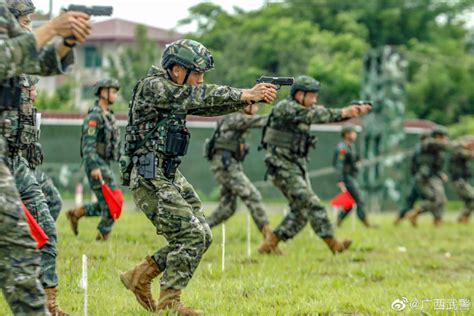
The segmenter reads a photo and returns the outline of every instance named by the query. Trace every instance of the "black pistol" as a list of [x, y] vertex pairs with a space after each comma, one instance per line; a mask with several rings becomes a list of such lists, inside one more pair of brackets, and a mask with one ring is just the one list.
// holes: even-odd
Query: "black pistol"
[[261, 77], [257, 79], [257, 83], [269, 83], [273, 84], [277, 86], [277, 89], [280, 89], [281, 86], [289, 86], [293, 85], [294, 79], [293, 77], [279, 77], [265, 76], [261, 76]]

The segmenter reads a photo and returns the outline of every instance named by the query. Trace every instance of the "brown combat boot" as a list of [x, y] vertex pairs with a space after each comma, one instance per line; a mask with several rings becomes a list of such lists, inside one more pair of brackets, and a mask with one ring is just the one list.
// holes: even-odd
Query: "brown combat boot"
[[265, 224], [267, 225], [264, 225], [261, 231], [264, 238], [265, 239], [270, 237], [270, 236], [273, 232], [270, 226], [271, 225]]
[[443, 222], [444, 221], [440, 218], [435, 218], [433, 223], [435, 227], [439, 227], [442, 226]]
[[103, 234], [99, 232], [98, 233], [96, 237], [96, 241], [104, 241], [104, 242], [108, 240], [110, 235], [110, 233], [105, 233]]
[[160, 292], [160, 297], [159, 302], [157, 308], [158, 311], [171, 311], [176, 314], [180, 316], [197, 316], [204, 315], [203, 311], [193, 309], [184, 305], [180, 300], [181, 294], [181, 290], [169, 289], [164, 289], [162, 288]]
[[150, 311], [156, 311], [157, 307], [157, 303], [155, 299], [153, 299], [151, 291], [151, 284], [152, 280], [156, 278], [161, 272], [158, 267], [155, 261], [149, 256], [147, 256], [146, 259], [130, 270], [120, 275], [120, 278], [124, 286], [135, 294], [137, 301], [146, 309]]
[[352, 243], [352, 241], [350, 240], [346, 240], [342, 241], [342, 243], [333, 237], [327, 237], [322, 240], [327, 244], [329, 248], [332, 252], [334, 254], [340, 253], [348, 249]]
[[419, 216], [418, 210], [414, 209], [415, 210], [410, 211], [406, 216], [412, 225], [413, 227], [417, 227], [417, 220], [418, 214]]
[[84, 206], [78, 208], [69, 210], [65, 213], [70, 223], [73, 234], [77, 236], [79, 232], [78, 231], [78, 223], [79, 219], [85, 215], [86, 210]]
[[59, 307], [56, 302], [56, 288], [45, 288], [44, 291], [46, 295], [46, 301], [48, 309], [52, 316], [68, 316], [70, 315], [62, 311]]
[[259, 253], [264, 254], [268, 254], [272, 253], [278, 255], [283, 255], [283, 253], [278, 247], [280, 240], [274, 233], [272, 230], [267, 230], [265, 233], [265, 238], [263, 242], [258, 249]]
[[463, 215], [458, 218], [458, 223], [463, 224], [468, 224], [469, 222], [469, 216], [465, 215]]

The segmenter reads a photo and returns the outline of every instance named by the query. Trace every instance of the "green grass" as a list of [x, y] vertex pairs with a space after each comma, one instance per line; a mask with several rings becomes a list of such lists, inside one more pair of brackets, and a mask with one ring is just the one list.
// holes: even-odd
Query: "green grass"
[[[320, 313], [333, 314], [398, 314], [391, 309], [391, 304], [396, 298], [405, 297], [409, 300], [432, 300], [423, 307], [427, 314], [451, 315], [453, 311], [434, 311], [434, 299], [453, 300], [472, 298], [474, 286], [474, 224], [462, 225], [455, 224], [455, 213], [448, 214], [447, 222], [442, 228], [433, 229], [431, 216], [423, 216], [420, 220], [420, 228], [414, 229], [406, 222], [396, 228], [392, 226], [393, 214], [372, 216], [373, 221], [380, 225], [379, 229], [365, 230], [358, 221], [353, 232], [351, 217], [337, 233], [340, 238], [351, 238], [355, 241], [350, 251], [334, 257], [321, 240], [313, 234], [308, 225], [295, 239], [281, 246], [287, 256], [281, 257], [257, 255], [256, 250], [262, 238], [252, 223], [252, 257], [246, 257], [246, 216], [244, 212], [239, 212], [227, 223], [226, 272], [221, 272], [221, 227], [214, 230], [214, 243], [206, 254], [183, 296], [184, 302], [194, 307], [202, 309], [209, 315], [312, 315]], [[130, 268], [164, 244], [166, 240], [155, 235], [155, 228], [140, 212], [128, 212], [116, 223], [110, 243], [98, 243], [94, 241], [98, 219], [85, 219], [80, 221], [80, 235], [77, 239], [71, 234], [63, 213], [58, 222], [59, 248], [58, 266], [60, 282], [58, 303], [72, 315], [83, 315], [83, 293], [79, 285], [81, 273], [81, 255], [86, 254], [89, 259], [89, 315], [152, 315], [140, 308], [132, 293], [123, 288], [118, 276], [120, 272]], [[282, 205], [271, 204], [271, 223], [276, 226], [282, 216]], [[0, 315], [9, 315], [4, 300], [0, 297]], [[156, 281], [153, 286], [154, 295], [159, 295], [159, 285]], [[420, 309], [411, 311], [409, 307], [404, 311], [421, 314]], [[205, 204], [208, 211], [213, 209], [213, 204]], [[468, 315], [473, 309], [469, 310], [459, 314]], [[406, 252], [401, 251], [399, 247], [406, 247]]]

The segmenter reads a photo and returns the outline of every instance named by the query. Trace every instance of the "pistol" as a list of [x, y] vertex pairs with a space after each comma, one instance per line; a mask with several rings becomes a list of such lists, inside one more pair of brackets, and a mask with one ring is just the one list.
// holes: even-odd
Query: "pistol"
[[280, 89], [281, 86], [289, 86], [293, 85], [294, 79], [293, 77], [279, 77], [265, 76], [261, 76], [261, 77], [257, 79], [257, 83], [269, 83], [273, 84], [277, 86], [277, 90]]
[[368, 100], [352, 100], [351, 103], [351, 105], [357, 105], [370, 104], [368, 105], [372, 106], [372, 101]]
[[111, 16], [113, 12], [113, 7], [111, 6], [94, 6], [76, 5], [72, 4], [64, 11], [76, 11], [85, 13], [92, 16]]

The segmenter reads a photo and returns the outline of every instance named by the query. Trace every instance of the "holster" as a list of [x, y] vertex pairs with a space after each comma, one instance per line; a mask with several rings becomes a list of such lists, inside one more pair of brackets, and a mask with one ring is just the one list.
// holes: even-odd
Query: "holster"
[[0, 111], [6, 110], [19, 109], [21, 102], [21, 95], [22, 89], [20, 83], [20, 77], [15, 77], [1, 81], [0, 82]]
[[157, 159], [155, 153], [151, 152], [148, 153], [140, 156], [137, 156], [133, 157], [133, 162], [137, 167], [137, 173], [145, 179], [150, 180], [156, 178], [156, 164], [157, 166], [156, 159]]

